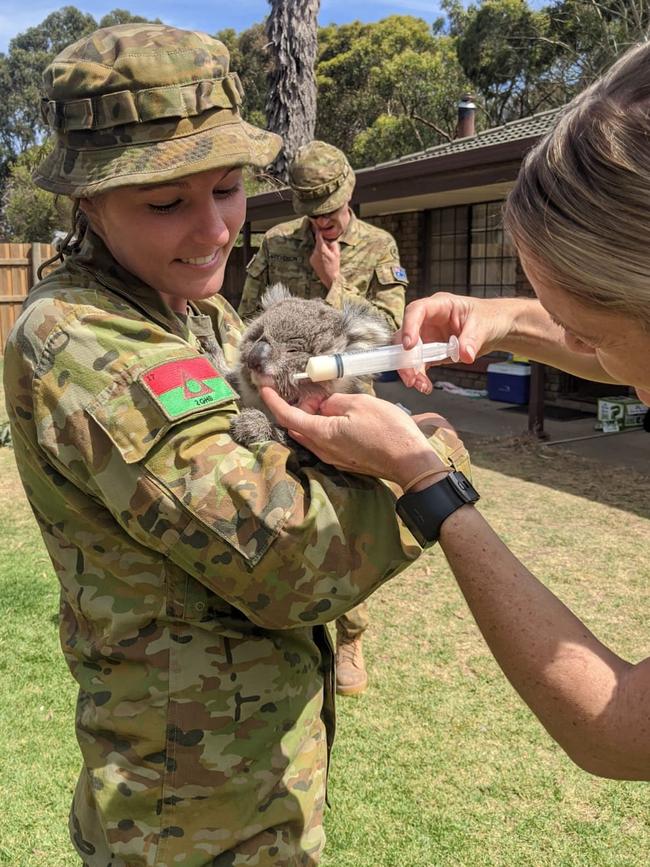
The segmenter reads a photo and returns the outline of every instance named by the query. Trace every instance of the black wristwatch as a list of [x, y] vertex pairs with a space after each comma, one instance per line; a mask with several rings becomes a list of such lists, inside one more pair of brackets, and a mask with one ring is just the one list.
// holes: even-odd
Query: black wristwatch
[[470, 482], [462, 472], [455, 471], [450, 473], [441, 480], [420, 491], [403, 495], [396, 503], [397, 513], [421, 546], [425, 547], [438, 540], [441, 526], [444, 520], [463, 505], [472, 504], [479, 500], [479, 495]]

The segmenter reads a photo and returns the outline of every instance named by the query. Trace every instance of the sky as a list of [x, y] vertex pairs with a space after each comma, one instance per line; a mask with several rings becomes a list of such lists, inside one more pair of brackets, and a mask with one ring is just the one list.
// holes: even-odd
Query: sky
[[[210, 33], [229, 27], [239, 31], [265, 18], [268, 13], [269, 6], [266, 0], [235, 0], [222, 8], [213, 0], [191, 0], [187, 2], [180, 0], [72, 0], [60, 2], [45, 0], [34, 0], [28, 3], [21, 3], [17, 0], [0, 0], [0, 51], [6, 52], [10, 39], [27, 29], [40, 23], [52, 12], [66, 5], [73, 5], [98, 20], [106, 13], [116, 8], [121, 8], [148, 18], [158, 17], [165, 23], [188, 29], [203, 30]], [[321, 0], [319, 23], [325, 25], [332, 23], [342, 24], [355, 20], [367, 22], [379, 20], [392, 14], [405, 14], [424, 18], [428, 22], [432, 22], [440, 15], [439, 4], [434, 0]]]

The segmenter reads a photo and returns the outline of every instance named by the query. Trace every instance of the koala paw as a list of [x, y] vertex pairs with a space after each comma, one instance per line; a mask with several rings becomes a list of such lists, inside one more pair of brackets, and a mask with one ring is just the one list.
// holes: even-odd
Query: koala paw
[[271, 423], [267, 417], [260, 409], [243, 409], [239, 416], [234, 417], [230, 424], [230, 433], [234, 441], [241, 445], [248, 447], [254, 443], [272, 440], [287, 445], [288, 438], [284, 431]]

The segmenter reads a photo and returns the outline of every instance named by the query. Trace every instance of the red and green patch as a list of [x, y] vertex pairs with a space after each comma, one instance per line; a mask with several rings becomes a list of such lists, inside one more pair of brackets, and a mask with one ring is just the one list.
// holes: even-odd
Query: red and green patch
[[212, 362], [206, 356], [201, 356], [162, 363], [142, 374], [140, 381], [154, 398], [169, 419], [175, 419], [200, 409], [235, 399], [235, 392], [217, 370]]

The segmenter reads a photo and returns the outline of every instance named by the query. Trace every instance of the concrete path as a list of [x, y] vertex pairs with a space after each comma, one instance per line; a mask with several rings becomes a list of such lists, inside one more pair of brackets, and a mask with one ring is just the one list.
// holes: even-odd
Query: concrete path
[[[375, 388], [379, 396], [396, 403], [400, 403], [413, 412], [437, 412], [446, 417], [461, 434], [468, 433], [491, 437], [512, 437], [527, 433], [527, 414], [504, 410], [512, 405], [481, 398], [470, 398], [434, 389], [431, 395], [425, 396], [398, 383], [378, 383]], [[594, 429], [595, 416], [569, 421], [545, 419], [545, 431], [550, 435], [544, 446], [557, 451], [566, 450], [594, 460], [631, 469], [650, 475], [650, 434], [642, 430], [635, 430], [611, 434], [601, 434]], [[575, 441], [563, 443], [559, 441], [569, 439]]]

